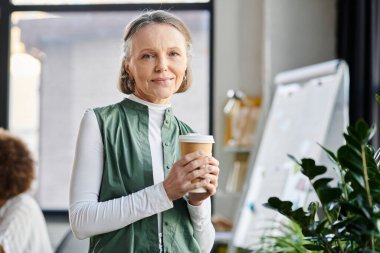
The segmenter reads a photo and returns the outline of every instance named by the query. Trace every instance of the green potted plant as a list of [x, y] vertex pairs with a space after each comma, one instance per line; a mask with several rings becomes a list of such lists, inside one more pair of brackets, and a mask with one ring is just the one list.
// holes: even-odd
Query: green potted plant
[[[292, 221], [288, 222], [284, 221], [273, 221], [274, 227], [268, 229], [269, 234], [264, 232], [257, 245], [254, 246], [254, 250], [251, 250], [247, 252], [261, 253], [265, 253], [269, 252], [273, 253], [277, 252], [280, 253], [303, 253], [308, 252], [304, 246], [307, 242], [304, 238], [300, 226], [296, 223]], [[276, 235], [274, 235], [270, 232], [274, 229], [276, 229]]]
[[[335, 164], [334, 168], [339, 178], [337, 186], [332, 185], [333, 178], [323, 176], [327, 170], [326, 166], [318, 165], [313, 159], [307, 158], [299, 160], [289, 155], [300, 167], [303, 174], [308, 177], [319, 199], [319, 202], [311, 202], [306, 211], [301, 208], [293, 209], [293, 203], [289, 201], [283, 201], [276, 197], [269, 198], [265, 206], [277, 211], [299, 225], [306, 242], [303, 246], [308, 250], [313, 252], [348, 253], [360, 253], [380, 252], [380, 173], [376, 161], [380, 156], [380, 151], [375, 152], [375, 148], [370, 143], [376, 129], [360, 119], [354, 126], [348, 126], [347, 133], [344, 133], [345, 143], [335, 153], [323, 147], [323, 149]], [[323, 215], [317, 217], [317, 210], [322, 210]], [[379, 96], [375, 98], [380, 102]]]

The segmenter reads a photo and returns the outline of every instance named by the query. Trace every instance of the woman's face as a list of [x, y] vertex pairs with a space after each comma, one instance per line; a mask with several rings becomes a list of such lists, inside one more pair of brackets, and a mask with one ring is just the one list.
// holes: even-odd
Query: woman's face
[[125, 63], [125, 67], [128, 74], [135, 82], [135, 90], [134, 94], [138, 97], [149, 102], [159, 104], [165, 104], [170, 103], [171, 96], [178, 90], [184, 78], [187, 65], [187, 60], [186, 42], [184, 36], [175, 28], [167, 24], [150, 24], [142, 28], [132, 36], [131, 45], [130, 58]]

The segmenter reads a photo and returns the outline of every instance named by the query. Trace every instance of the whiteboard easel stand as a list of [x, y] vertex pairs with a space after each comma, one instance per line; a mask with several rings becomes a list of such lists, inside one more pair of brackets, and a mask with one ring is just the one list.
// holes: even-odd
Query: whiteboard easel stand
[[[348, 65], [343, 61], [337, 60], [326, 62], [280, 73], [276, 76], [275, 81], [277, 87], [265, 128], [259, 129], [262, 138], [261, 143], [252, 149], [249, 161], [249, 172], [243, 188], [243, 195], [240, 201], [239, 210], [236, 215], [234, 228], [232, 232], [232, 239], [229, 243], [228, 253], [234, 253], [237, 247], [244, 247], [244, 239], [249, 231], [249, 224], [257, 222], [253, 216], [249, 214], [250, 203], [255, 203], [249, 198], [257, 199], [260, 190], [263, 191], [267, 185], [257, 188], [260, 183], [258, 175], [264, 168], [257, 168], [258, 160], [262, 160], [265, 155], [269, 156], [260, 150], [271, 144], [267, 140], [271, 136], [268, 129], [271, 129], [271, 119], [275, 123], [272, 116], [282, 108], [276, 108], [276, 104], [280, 100], [286, 104], [287, 97], [285, 93], [278, 95], [282, 92], [290, 92], [290, 94], [302, 94], [303, 90], [298, 88], [299, 84], [302, 83], [305, 92], [307, 87], [314, 90], [316, 97], [319, 90], [315, 82], [319, 82], [330, 76], [336, 77], [335, 85], [340, 86], [333, 88], [334, 83], [323, 87], [330, 89], [336, 89], [337, 95], [331, 97], [333, 105], [330, 113], [327, 119], [328, 126], [325, 132], [319, 136], [319, 143], [328, 148], [334, 150], [343, 142], [342, 134], [348, 124], [348, 91], [349, 80]], [[314, 151], [316, 157], [319, 162], [326, 162], [321, 153], [320, 146], [318, 151]], [[293, 144], [285, 141], [282, 147], [285, 157], [287, 153], [287, 148]], [[282, 162], [279, 167], [285, 168], [290, 166], [290, 159]], [[310, 196], [306, 193], [302, 200], [304, 204], [309, 201]], [[293, 113], [291, 120], [295, 121], [299, 120], [297, 114]], [[310, 97], [309, 101], [317, 104], [318, 98]], [[284, 178], [284, 188], [291, 178]], [[279, 196], [285, 200], [289, 192], [284, 192], [283, 196]], [[292, 133], [296, 138], [298, 135], [297, 130], [293, 129]], [[305, 97], [298, 97], [299, 102], [304, 102]], [[287, 171], [279, 169], [280, 173]], [[295, 101], [289, 100], [289, 104]], [[300, 104], [301, 108], [306, 105]], [[277, 164], [272, 167], [276, 168]], [[283, 135], [279, 137], [285, 138]], [[257, 189], [253, 190], [254, 186]]]

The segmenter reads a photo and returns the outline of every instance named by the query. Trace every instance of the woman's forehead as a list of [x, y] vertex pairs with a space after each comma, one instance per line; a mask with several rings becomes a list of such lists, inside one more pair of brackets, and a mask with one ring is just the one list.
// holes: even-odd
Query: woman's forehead
[[133, 35], [132, 40], [132, 49], [140, 49], [148, 47], [149, 48], [168, 48], [172, 47], [185, 48], [186, 46], [186, 40], [182, 33], [176, 28], [169, 24], [148, 24], [141, 28]]

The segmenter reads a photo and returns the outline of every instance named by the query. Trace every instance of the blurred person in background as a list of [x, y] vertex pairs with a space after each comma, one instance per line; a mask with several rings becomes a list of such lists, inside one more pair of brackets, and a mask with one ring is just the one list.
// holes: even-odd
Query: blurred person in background
[[12, 135], [7, 131], [0, 128], [0, 253], [52, 253], [53, 251], [50, 242], [44, 217], [40, 208], [36, 201], [27, 192], [30, 188], [35, 175], [35, 165], [27, 146], [18, 138]]

